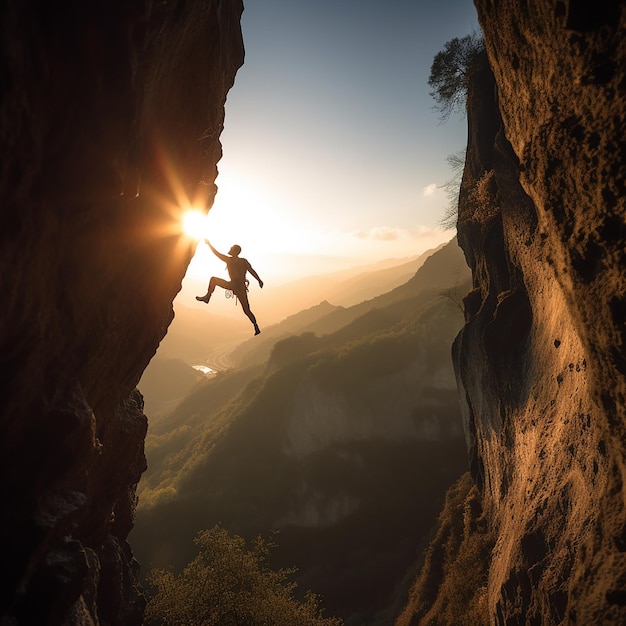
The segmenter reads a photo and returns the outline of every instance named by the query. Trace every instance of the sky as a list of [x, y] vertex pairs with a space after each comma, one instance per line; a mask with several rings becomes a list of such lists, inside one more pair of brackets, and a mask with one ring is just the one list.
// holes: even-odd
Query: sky
[[[236, 242], [264, 280], [276, 283], [391, 258], [413, 257], [453, 237], [454, 231], [445, 231], [438, 225], [448, 201], [442, 186], [452, 175], [445, 157], [465, 147], [467, 134], [466, 119], [457, 114], [442, 124], [427, 82], [433, 58], [449, 39], [479, 30], [472, 0], [247, 0], [242, 19], [245, 60], [228, 95], [216, 200], [207, 221], [212, 244], [224, 253]], [[201, 242], [187, 274], [195, 280], [225, 274], [223, 266]]]

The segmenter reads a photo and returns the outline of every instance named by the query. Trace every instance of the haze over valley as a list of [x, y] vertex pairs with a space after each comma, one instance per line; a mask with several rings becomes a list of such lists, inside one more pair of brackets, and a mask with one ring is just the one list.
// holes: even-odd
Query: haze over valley
[[[249, 538], [279, 530], [272, 564], [278, 567], [298, 566], [298, 586], [320, 593], [329, 614], [341, 616], [349, 623], [388, 623], [394, 602], [401, 602], [402, 581], [416, 560], [418, 546], [428, 538], [448, 487], [468, 468], [449, 347], [463, 320], [457, 299], [467, 290], [468, 272], [460, 249], [454, 240], [441, 249], [393, 268], [360, 273], [337, 291], [330, 277], [322, 281], [329, 293], [360, 293], [368, 284], [381, 286], [376, 277], [382, 271], [393, 288], [351, 306], [337, 306], [325, 300], [266, 328], [260, 336], [243, 341], [227, 356], [231, 366], [201, 382], [187, 363], [188, 393], [174, 408], [161, 406], [161, 415], [152, 421], [147, 441], [148, 469], [138, 492], [140, 506], [131, 540], [138, 557], [151, 567], [181, 566], [193, 558], [192, 539], [198, 531], [220, 523], [229, 531]], [[150, 408], [152, 394], [178, 380], [170, 370], [160, 381], [154, 372], [161, 360], [157, 355], [143, 377], [152, 377], [149, 392], [140, 384]], [[408, 268], [417, 267], [412, 276], [399, 284]], [[186, 345], [181, 341], [180, 358]]]

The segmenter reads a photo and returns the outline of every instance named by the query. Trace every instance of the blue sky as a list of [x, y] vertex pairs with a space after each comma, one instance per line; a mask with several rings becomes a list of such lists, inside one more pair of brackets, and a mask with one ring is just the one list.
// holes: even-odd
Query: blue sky
[[[441, 232], [438, 223], [448, 200], [440, 186], [451, 176], [445, 156], [466, 146], [466, 120], [459, 115], [441, 124], [427, 82], [433, 57], [449, 39], [479, 30], [472, 0], [248, 0], [241, 20], [247, 58], [227, 99], [225, 127], [221, 137], [224, 155], [219, 164], [218, 195], [208, 221], [215, 247], [226, 250], [237, 241], [257, 269], [279, 280], [386, 258], [416, 255], [454, 235]], [[206, 274], [210, 260], [202, 243], [191, 270]]]

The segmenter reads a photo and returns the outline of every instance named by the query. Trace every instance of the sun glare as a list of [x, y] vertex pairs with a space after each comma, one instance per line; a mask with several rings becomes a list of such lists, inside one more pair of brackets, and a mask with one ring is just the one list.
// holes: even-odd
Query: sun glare
[[206, 216], [200, 210], [189, 210], [184, 213], [182, 220], [182, 227], [185, 234], [193, 239], [200, 240], [207, 237], [207, 221]]

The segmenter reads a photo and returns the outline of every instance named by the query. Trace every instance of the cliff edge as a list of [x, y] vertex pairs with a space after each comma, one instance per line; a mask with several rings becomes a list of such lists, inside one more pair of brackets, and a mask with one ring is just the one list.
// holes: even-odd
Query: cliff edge
[[136, 485], [145, 466], [143, 447], [146, 425], [142, 399], [135, 386], [173, 318], [172, 304], [194, 249], [180, 234], [178, 224], [183, 201], [194, 199], [209, 209], [213, 201], [226, 94], [243, 59], [240, 0], [205, 0], [198, 2], [106, 1], [55, 3], [16, 0], [3, 3], [1, 13], [0, 67], [2, 162], [0, 173], [0, 291], [3, 297], [0, 320], [0, 498], [3, 504], [0, 532], [4, 552], [1, 567], [0, 622], [10, 624], [141, 624], [144, 602], [136, 581], [137, 566], [125, 538], [133, 525]]
[[[538, 2], [475, 0], [488, 51], [468, 93], [468, 149], [459, 205], [458, 236], [473, 275], [473, 289], [465, 299], [466, 324], [454, 343], [453, 354], [475, 488], [461, 482], [450, 498], [445, 520], [458, 519], [456, 544], [443, 526], [427, 557], [427, 565], [399, 624], [626, 624], [626, 516], [624, 493], [626, 438], [626, 185], [626, 2]], [[471, 554], [489, 559], [481, 579], [454, 574], [454, 558], [471, 568]], [[463, 594], [466, 609], [455, 614], [450, 608], [454, 591]]]

